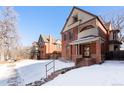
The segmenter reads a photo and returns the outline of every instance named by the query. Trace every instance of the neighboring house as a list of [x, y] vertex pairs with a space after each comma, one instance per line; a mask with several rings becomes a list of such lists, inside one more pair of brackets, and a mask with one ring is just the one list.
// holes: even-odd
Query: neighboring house
[[119, 50], [121, 42], [119, 42], [118, 38], [118, 34], [119, 30], [117, 30], [113, 29], [111, 24], [110, 22], [106, 23], [100, 18], [97, 16], [88, 12], [83, 10], [76, 7], [74, 7], [71, 12], [69, 16], [66, 21], [61, 33], [62, 35], [62, 57], [65, 59], [71, 60], [75, 62], [77, 66], [78, 65], [81, 66], [94, 64], [96, 63], [100, 63], [104, 60], [105, 54], [106, 52], [111, 51]]
[[34, 41], [32, 44], [31, 53], [31, 59], [37, 59], [35, 60], [40, 59], [40, 52], [38, 42]]
[[60, 56], [61, 52], [61, 42], [58, 38], [58, 40], [54, 40], [56, 39], [50, 35], [48, 36], [40, 35], [38, 42], [40, 53], [40, 59], [47, 59], [53, 56], [54, 53], [59, 54], [56, 56]]

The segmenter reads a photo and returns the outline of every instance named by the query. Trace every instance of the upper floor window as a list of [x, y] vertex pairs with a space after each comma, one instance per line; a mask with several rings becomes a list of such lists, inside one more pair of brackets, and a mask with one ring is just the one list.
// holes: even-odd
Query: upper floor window
[[95, 27], [91, 25], [89, 25], [87, 26], [83, 28], [82, 28], [80, 32], [84, 31], [82, 30], [87, 30]]
[[78, 21], [78, 15], [74, 15], [73, 17], [72, 15], [73, 20], [73, 24], [74, 23]]
[[73, 32], [71, 31], [67, 34], [69, 34], [69, 40], [72, 40], [73, 38]]

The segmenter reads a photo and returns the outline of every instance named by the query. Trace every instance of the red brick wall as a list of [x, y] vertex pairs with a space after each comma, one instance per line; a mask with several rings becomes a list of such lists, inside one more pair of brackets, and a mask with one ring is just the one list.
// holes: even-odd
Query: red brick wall
[[92, 42], [90, 45], [90, 52], [94, 54], [96, 53], [96, 42]]
[[42, 59], [46, 59], [46, 45], [44, 44], [40, 49], [40, 58]]
[[[91, 43], [90, 48], [91, 46], [90, 50], [91, 48], [90, 52], [93, 54], [96, 54], [96, 61], [97, 63], [101, 62], [101, 46], [100, 41], [96, 41], [96, 42]], [[67, 59], [67, 55], [66, 46], [72, 41], [66, 40], [65, 42], [63, 36], [66, 32], [66, 36], [68, 36], [68, 31], [65, 32], [63, 32], [62, 35], [62, 57], [66, 59]], [[82, 24], [79, 26], [79, 30], [80, 30], [84, 27], [88, 25], [94, 25], [92, 26], [96, 27], [96, 20], [94, 20], [96, 19], [92, 20], [84, 24]], [[78, 27], [74, 27], [73, 29], [69, 30], [69, 31], [73, 31], [73, 37], [74, 35], [73, 40], [77, 40], [78, 36]], [[103, 33], [103, 31], [98, 34], [104, 38], [106, 42], [105, 43], [106, 46], [104, 46], [104, 50], [106, 51], [108, 46], [107, 43], [107, 38], [108, 38], [107, 34]], [[76, 56], [76, 47], [74, 44], [72, 47], [72, 55], [69, 56], [71, 56], [73, 61], [75, 62]]]
[[108, 51], [109, 43], [108, 45], [108, 40], [109, 36], [108, 33], [104, 33], [104, 31], [101, 31], [103, 30], [98, 27], [99, 33], [99, 37], [100, 35], [103, 39], [104, 38], [105, 41], [103, 45], [102, 43], [102, 51]]
[[96, 63], [100, 63], [101, 61], [101, 45], [99, 40], [97, 40], [96, 43]]
[[[73, 27], [75, 28], [71, 29], [68, 31], [62, 33], [62, 57], [66, 59], [69, 59], [67, 57], [67, 53], [66, 49], [67, 47], [65, 46], [69, 45], [70, 41], [71, 43], [72, 41], [77, 39], [78, 37], [78, 27]], [[70, 59], [72, 57], [73, 59], [73, 57], [76, 53], [76, 51], [75, 46], [72, 46], [72, 56], [71, 53], [71, 48], [70, 48], [68, 57], [69, 55]], [[73, 39], [72, 40], [68, 40], [68, 37], [69, 31], [73, 31]], [[67, 37], [65, 42], [64, 40], [64, 34], [66, 34], [66, 38]]]
[[62, 57], [66, 59], [66, 52], [67, 40], [65, 42], [64, 38], [64, 34], [68, 34], [65, 32], [63, 33], [62, 34]]

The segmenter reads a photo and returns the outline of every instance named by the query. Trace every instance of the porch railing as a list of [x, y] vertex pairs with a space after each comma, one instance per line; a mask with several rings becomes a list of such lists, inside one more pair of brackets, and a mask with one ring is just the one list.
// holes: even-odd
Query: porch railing
[[51, 61], [47, 64], [45, 65], [46, 71], [46, 78], [48, 78], [48, 72], [52, 70], [53, 75], [55, 71], [55, 60], [53, 60]]

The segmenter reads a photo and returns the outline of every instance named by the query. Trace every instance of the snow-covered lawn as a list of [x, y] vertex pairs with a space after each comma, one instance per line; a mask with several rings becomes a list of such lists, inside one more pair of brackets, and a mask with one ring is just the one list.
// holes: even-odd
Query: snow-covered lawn
[[3, 64], [1, 65], [0, 66], [0, 85], [6, 85], [7, 84], [7, 80], [9, 76], [9, 72], [8, 74], [9, 70], [7, 67], [7, 64]]
[[59, 75], [58, 77], [51, 81], [43, 85], [46, 85], [44, 86], [51, 85], [58, 85], [56, 86], [60, 85], [64, 86], [69, 85], [71, 86], [80, 85], [78, 86], [83, 85], [87, 85], [85, 86], [94, 85], [124, 85], [124, 61], [106, 61], [106, 62], [100, 65], [94, 65], [86, 67], [84, 67], [72, 70], [64, 74]]
[[[0, 65], [0, 85], [8, 85], [8, 83], [7, 83], [9, 78], [13, 76], [13, 70], [17, 70], [17, 71], [19, 75], [23, 80], [24, 85], [25, 84], [36, 81], [36, 80], [40, 80], [41, 78], [45, 78], [45, 74], [46, 68], [45, 70], [45, 65], [51, 61], [53, 60], [38, 60], [40, 61], [34, 60], [23, 60], [18, 62], [17, 63], [16, 61], [15, 66], [11, 67], [10, 65], [9, 67], [9, 64]], [[68, 67], [74, 66], [74, 63], [71, 62], [69, 63], [62, 62], [58, 60], [56, 60], [55, 63], [55, 70], [57, 70]], [[49, 75], [51, 73], [50, 71]], [[52, 67], [52, 64], [51, 65]]]

